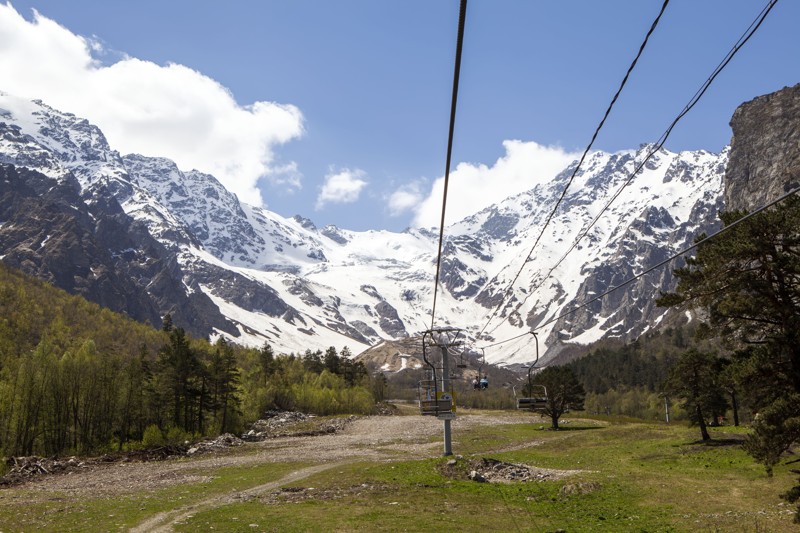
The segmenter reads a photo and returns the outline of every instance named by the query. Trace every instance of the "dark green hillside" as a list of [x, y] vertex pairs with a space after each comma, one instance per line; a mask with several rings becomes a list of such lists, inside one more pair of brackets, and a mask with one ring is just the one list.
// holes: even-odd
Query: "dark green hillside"
[[362, 364], [350, 361], [348, 353], [329, 348], [326, 353], [308, 351], [304, 356], [274, 354], [268, 344], [260, 349], [243, 348], [220, 340], [215, 343], [190, 338], [182, 328], [173, 328], [167, 318], [162, 331], [137, 322], [45, 284], [0, 264], [0, 453], [7, 455], [49, 455], [69, 453], [87, 454], [124, 448], [182, 442], [199, 436], [241, 431], [247, 422], [255, 421], [267, 408], [294, 409], [321, 414], [370, 412], [384, 392]]
[[5, 366], [12, 359], [33, 350], [45, 337], [65, 349], [72, 349], [91, 339], [98, 351], [112, 351], [126, 358], [130, 358], [139, 352], [143, 344], [153, 353], [165, 342], [166, 336], [160, 331], [103, 308], [80, 297], [74, 296], [12, 269], [0, 263], [0, 362]]

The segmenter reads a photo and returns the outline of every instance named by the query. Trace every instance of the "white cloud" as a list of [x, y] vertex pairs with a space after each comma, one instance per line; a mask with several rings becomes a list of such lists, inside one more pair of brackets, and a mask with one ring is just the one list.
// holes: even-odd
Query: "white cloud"
[[265, 178], [271, 185], [280, 187], [289, 193], [293, 193], [302, 189], [302, 174], [298, 169], [297, 162], [291, 162], [283, 165], [270, 167], [269, 172]]
[[387, 203], [388, 210], [391, 216], [399, 216], [409, 211], [415, 210], [423, 200], [423, 196], [421, 190], [421, 182], [417, 181], [409, 184], [403, 185], [388, 196]]
[[347, 169], [343, 169], [337, 172], [333, 172], [325, 176], [325, 181], [317, 198], [315, 208], [318, 210], [330, 203], [352, 203], [357, 201], [361, 192], [368, 183], [363, 179], [365, 175], [364, 171], [357, 169], [353, 170]]
[[270, 180], [272, 171], [293, 170], [288, 181], [286, 175], [276, 177], [275, 181], [299, 189], [300, 174], [290, 167], [272, 169], [274, 146], [303, 135], [302, 113], [294, 106], [262, 101], [244, 106], [238, 104], [228, 90], [216, 81], [183, 65], [173, 64], [162, 66], [127, 56], [106, 67], [94, 59], [92, 53], [100, 53], [104, 50], [99, 40], [81, 37], [35, 12], [32, 22], [28, 22], [9, 4], [0, 4], [0, 70], [3, 74], [0, 89], [14, 95], [41, 100], [53, 107], [88, 119], [104, 131], [112, 147], [122, 152], [169, 157], [185, 170], [196, 169], [213, 174], [230, 190], [249, 203], [259, 205], [263, 202], [256, 184], [261, 177]]
[[[460, 163], [450, 174], [445, 225], [456, 222], [508, 197], [529, 190], [538, 184], [548, 182], [577, 158], [580, 154], [566, 152], [562, 148], [544, 146], [532, 141], [507, 140], [503, 143], [506, 153], [491, 166]], [[438, 227], [441, 219], [442, 199], [444, 187], [444, 177], [440, 177], [434, 182], [428, 195], [418, 206], [413, 223], [415, 227]]]

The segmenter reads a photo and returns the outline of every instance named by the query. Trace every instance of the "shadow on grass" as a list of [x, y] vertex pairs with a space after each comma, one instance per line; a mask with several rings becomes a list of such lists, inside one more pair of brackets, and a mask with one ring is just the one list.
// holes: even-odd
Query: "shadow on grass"
[[719, 447], [732, 446], [741, 446], [745, 441], [745, 436], [735, 436], [735, 437], [712, 439], [704, 441], [705, 440], [698, 440], [685, 444], [691, 446]]
[[559, 428], [555, 429], [551, 427], [542, 428], [542, 430], [547, 431], [556, 431], [560, 432], [573, 431], [594, 430], [603, 429], [603, 426], [591, 426], [569, 427], [564, 427], [560, 426]]

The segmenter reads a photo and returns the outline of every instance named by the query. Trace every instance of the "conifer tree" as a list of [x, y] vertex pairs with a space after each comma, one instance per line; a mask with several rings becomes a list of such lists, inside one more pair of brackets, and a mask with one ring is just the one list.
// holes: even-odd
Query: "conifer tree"
[[709, 417], [714, 418], [714, 414], [723, 413], [727, 410], [727, 403], [724, 397], [718, 369], [717, 356], [691, 349], [682, 355], [671, 371], [666, 383], [666, 389], [671, 395], [682, 399], [691, 423], [699, 427], [702, 441], [712, 440], [707, 428]]
[[547, 396], [547, 403], [542, 412], [551, 418], [552, 429], [559, 430], [559, 418], [569, 410], [582, 410], [585, 397], [584, 387], [578, 381], [570, 367], [566, 366], [551, 366], [544, 369], [533, 377], [532, 381], [534, 385], [542, 385], [546, 388]]
[[[657, 303], [664, 306], [684, 306], [702, 308], [707, 316], [707, 326], [701, 330], [708, 336], [719, 336], [728, 348], [736, 351], [734, 358], [740, 388], [752, 401], [751, 407], [757, 412], [753, 434], [749, 437], [746, 449], [770, 471], [781, 455], [800, 440], [800, 199], [795, 195], [788, 198], [775, 208], [761, 212], [718, 236], [698, 246], [696, 257], [687, 259], [687, 266], [674, 271], [680, 282], [675, 293], [663, 294]], [[727, 227], [743, 216], [741, 212], [720, 213], [723, 222]]]

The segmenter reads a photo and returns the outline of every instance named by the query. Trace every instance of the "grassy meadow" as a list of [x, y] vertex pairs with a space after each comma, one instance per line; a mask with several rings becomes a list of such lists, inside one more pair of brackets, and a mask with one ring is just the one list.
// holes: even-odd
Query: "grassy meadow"
[[[562, 431], [549, 431], [545, 422], [520, 413], [518, 423], [476, 426], [466, 431], [452, 431], [456, 464], [448, 464], [452, 457], [420, 458], [399, 454], [377, 461], [354, 460], [325, 465], [321, 457], [297, 457], [297, 462], [252, 464], [215, 469], [208, 465], [199, 473], [203, 480], [109, 498], [100, 494], [75, 501], [67, 494], [50, 493], [46, 499], [29, 485], [0, 489], [0, 531], [123, 531], [135, 527], [154, 514], [179, 507], [189, 509], [170, 524], [175, 531], [542, 531], [608, 531], [612, 532], [713, 531], [770, 532], [797, 531], [792, 507], [778, 497], [793, 484], [792, 466], [780, 463], [771, 479], [740, 447], [747, 428], [713, 427], [711, 444], [701, 444], [697, 430], [683, 425], [600, 418], [566, 418]], [[502, 483], [479, 483], [468, 479], [469, 461], [483, 457], [548, 469], [575, 471], [558, 480]], [[225, 496], [274, 480], [276, 488], [238, 499]], [[317, 464], [320, 470], [299, 480], [280, 482], [288, 473]], [[245, 448], [226, 452], [233, 454], [253, 453]], [[423, 437], [427, 442], [441, 437]]]

